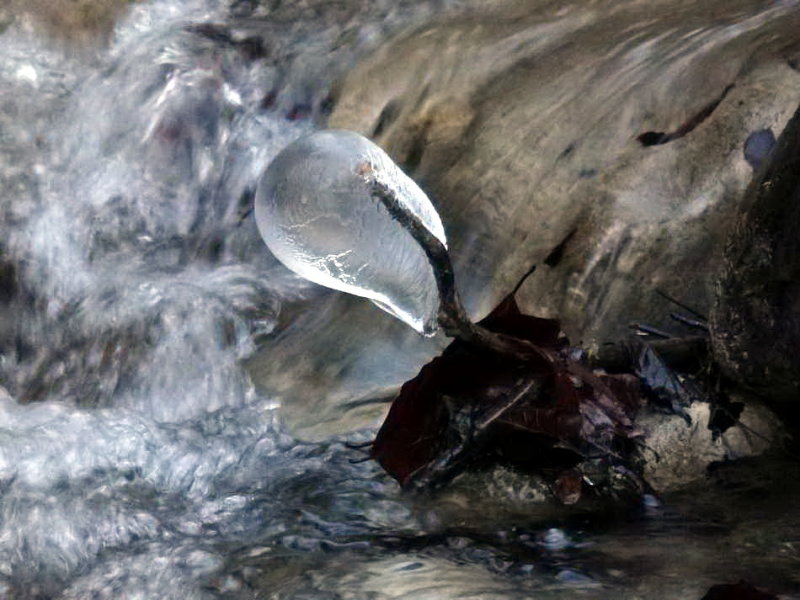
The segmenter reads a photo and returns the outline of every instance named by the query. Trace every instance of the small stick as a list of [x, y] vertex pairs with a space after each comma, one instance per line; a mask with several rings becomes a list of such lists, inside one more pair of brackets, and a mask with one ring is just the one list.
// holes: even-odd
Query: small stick
[[629, 325], [630, 328], [640, 332], [658, 337], [665, 339], [669, 339], [673, 337], [672, 335], [666, 332], [645, 324], [633, 323]]
[[471, 435], [443, 454], [437, 459], [421, 468], [412, 475], [405, 487], [420, 490], [442, 485], [456, 476], [460, 471], [465, 462], [481, 445], [488, 432], [489, 426], [530, 395], [536, 394], [539, 388], [539, 384], [535, 379], [531, 379], [520, 388], [516, 394], [500, 402], [498, 406], [494, 407], [475, 424]]
[[[707, 336], [691, 336], [687, 337], [658, 340], [646, 343], [671, 367], [686, 365], [699, 362], [707, 356], [709, 352]], [[614, 371], [621, 370], [629, 370], [632, 366], [634, 357], [638, 351], [642, 342], [627, 343], [623, 342], [612, 344], [605, 344], [589, 355], [589, 365], [593, 368], [602, 368]]]
[[708, 321], [708, 317], [704, 315], [691, 307], [669, 295], [661, 289], [655, 289], [656, 293], [663, 297], [665, 299], [679, 307], [689, 312], [699, 319], [703, 321]]
[[360, 443], [347, 441], [343, 444], [347, 449], [356, 450], [362, 450], [370, 448], [374, 444], [373, 440], [363, 442], [358, 442]]
[[516, 294], [530, 275], [534, 273], [538, 265], [534, 264], [529, 269], [521, 278], [516, 285], [512, 291], [510, 295], [515, 296]]
[[432, 268], [439, 292], [440, 300], [438, 319], [440, 325], [447, 335], [471, 344], [485, 347], [499, 353], [522, 362], [541, 361], [552, 364], [558, 360], [556, 353], [515, 337], [496, 333], [472, 322], [467, 315], [456, 290], [454, 273], [447, 249], [442, 242], [426, 228], [423, 223], [400, 202], [390, 188], [383, 183], [374, 179], [374, 172], [368, 164], [364, 163], [358, 169], [358, 174], [367, 177], [371, 185], [372, 195], [382, 203], [389, 213], [403, 228], [407, 230], [424, 251]]
[[678, 313], [670, 313], [671, 318], [690, 327], [708, 332], [709, 328], [707, 322], [699, 320], [691, 319], [685, 316]]

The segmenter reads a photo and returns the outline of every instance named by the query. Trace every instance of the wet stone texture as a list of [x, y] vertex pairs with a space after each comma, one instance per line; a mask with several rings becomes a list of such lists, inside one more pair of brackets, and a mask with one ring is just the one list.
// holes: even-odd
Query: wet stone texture
[[[800, 98], [800, 72], [796, 69], [798, 14], [789, 3], [763, 4], [745, 0], [709, 5], [620, 2], [610, 9], [583, 2], [535, 4], [510, 1], [494, 1], [462, 16], [447, 18], [387, 41], [341, 79], [328, 126], [361, 132], [381, 145], [430, 196], [442, 217], [456, 269], [457, 283], [473, 318], [485, 316], [534, 263], [539, 266], [517, 295], [522, 309], [529, 314], [560, 318], [571, 341], [588, 345], [625, 336], [629, 322], [636, 321], [682, 333], [668, 317], [675, 308], [655, 292], [659, 289], [709, 315], [727, 235], [754, 171], [768, 152], [766, 130], [779, 137]], [[311, 436], [364, 423], [383, 409], [369, 402], [388, 395], [442, 347], [442, 340], [423, 341], [360, 301], [327, 297], [277, 338], [282, 357], [266, 348], [265, 358], [254, 361], [255, 377], [284, 400], [296, 431]], [[373, 363], [390, 355], [393, 362], [381, 378], [363, 377]], [[289, 364], [295, 371], [291, 382], [281, 375]]]
[[[743, 20], [721, 13], [714, 19], [703, 9], [673, 9], [645, 24], [639, 11], [654, 9], [630, 2], [601, 17], [576, 3], [552, 15], [543, 10], [486, 25], [484, 19], [450, 21], [393, 41], [349, 74], [330, 124], [371, 134], [381, 124], [378, 140], [433, 195], [446, 222], [462, 288], [475, 317], [485, 314], [533, 263], [542, 265], [521, 292], [520, 299], [529, 312], [562, 318], [573, 339], [605, 339], [623, 334], [630, 319], [662, 323], [671, 307], [651, 292], [658, 287], [707, 312], [728, 218], [753, 174], [742, 153], [750, 132], [767, 128], [780, 132], [795, 107], [800, 78], [780, 54], [797, 20], [789, 16], [769, 22], [764, 15]], [[647, 132], [679, 130], [699, 116], [706, 116], [686, 134], [666, 143], [646, 146], [638, 138]], [[768, 32], [782, 40], [770, 47], [755, 38]], [[388, 105], [396, 115], [391, 125], [380, 121]]]
[[748, 404], [740, 416], [737, 425], [716, 437], [709, 428], [710, 408], [708, 404], [698, 402], [689, 407], [687, 413], [691, 420], [689, 424], [680, 416], [651, 413], [638, 419], [637, 424], [645, 433], [645, 461], [644, 474], [648, 482], [660, 491], [675, 489], [704, 477], [710, 465], [757, 455], [781, 443], [786, 438], [780, 423], [771, 411], [762, 405], [753, 403]]
[[717, 301], [713, 311], [713, 332], [718, 359], [733, 377], [767, 397], [782, 404], [796, 404], [800, 396], [800, 364], [796, 354], [800, 338], [800, 184], [800, 109], [787, 126], [772, 154], [772, 158], [758, 174], [748, 189], [725, 253], [725, 268], [719, 284]]
[[0, 8], [0, 30], [15, 20], [18, 19], [40, 30], [52, 39], [67, 43], [73, 49], [77, 45], [89, 45], [108, 42], [112, 35], [116, 21], [124, 16], [129, 6], [139, 0], [8, 0]]

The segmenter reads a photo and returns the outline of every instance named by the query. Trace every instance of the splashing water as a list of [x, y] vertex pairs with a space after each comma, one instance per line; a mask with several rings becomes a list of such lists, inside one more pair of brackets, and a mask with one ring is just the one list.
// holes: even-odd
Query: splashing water
[[[20, 293], [3, 306], [16, 317], [0, 322], [3, 392], [0, 396], [0, 588], [16, 597], [209, 597], [209, 581], [224, 568], [223, 545], [259, 539], [260, 543], [318, 544], [319, 532], [298, 521], [295, 512], [324, 499], [356, 517], [355, 531], [368, 531], [373, 523], [413, 524], [402, 507], [371, 519], [366, 497], [384, 488], [373, 468], [350, 466], [342, 445], [303, 447], [281, 432], [271, 400], [258, 396], [241, 363], [273, 328], [283, 302], [303, 297], [309, 284], [290, 275], [265, 251], [249, 213], [257, 177], [275, 154], [324, 116], [324, 101], [333, 75], [394, 28], [425, 17], [433, 8], [423, 3], [387, 20], [392, 3], [378, 2], [368, 11], [287, 7], [267, 23], [250, 13], [237, 18], [224, 2], [160, 0], [136, 5], [118, 28], [114, 45], [98, 55], [71, 57], [48, 47], [19, 18], [3, 33], [2, 106], [3, 251], [16, 265]], [[332, 497], [340, 479], [353, 482], [346, 497]], [[347, 44], [337, 40], [339, 30], [349, 28], [355, 34]], [[270, 44], [261, 52], [245, 52], [255, 44]], [[285, 29], [280, 17], [294, 21], [294, 28]]]

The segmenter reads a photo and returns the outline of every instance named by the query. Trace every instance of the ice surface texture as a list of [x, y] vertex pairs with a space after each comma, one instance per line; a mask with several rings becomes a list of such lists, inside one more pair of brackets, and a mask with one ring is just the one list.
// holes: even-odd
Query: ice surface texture
[[363, 136], [349, 131], [331, 130], [316, 132], [293, 142], [274, 159], [260, 180], [255, 205], [256, 220], [262, 237], [273, 254], [292, 271], [309, 280], [328, 287], [368, 298], [381, 308], [427, 336], [436, 332], [439, 297], [432, 270], [422, 249], [405, 229], [393, 219], [379, 200], [371, 195], [369, 178], [364, 175], [367, 164], [371, 175], [389, 187], [405, 207], [417, 217], [446, 246], [446, 239], [440, 218], [424, 192], [400, 170], [383, 150]]

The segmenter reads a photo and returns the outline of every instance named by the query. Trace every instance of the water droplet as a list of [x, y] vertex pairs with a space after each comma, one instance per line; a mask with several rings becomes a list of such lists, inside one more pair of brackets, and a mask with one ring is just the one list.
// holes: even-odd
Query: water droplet
[[562, 550], [571, 546], [572, 542], [563, 530], [556, 528], [550, 528], [541, 536], [541, 545], [547, 549], [553, 551]]
[[269, 166], [260, 180], [255, 201], [255, 216], [260, 233], [272, 253], [285, 265], [300, 276], [319, 284], [366, 298], [421, 333], [431, 335], [436, 331], [439, 297], [432, 270], [422, 249], [402, 226], [392, 218], [380, 201], [371, 195], [370, 182], [364, 177], [365, 169], [393, 192], [401, 203], [419, 218], [429, 231], [446, 245], [446, 241], [440, 218], [424, 192], [396, 166], [384, 151], [367, 139], [353, 132], [331, 130], [317, 132], [297, 140], [282, 151]]

